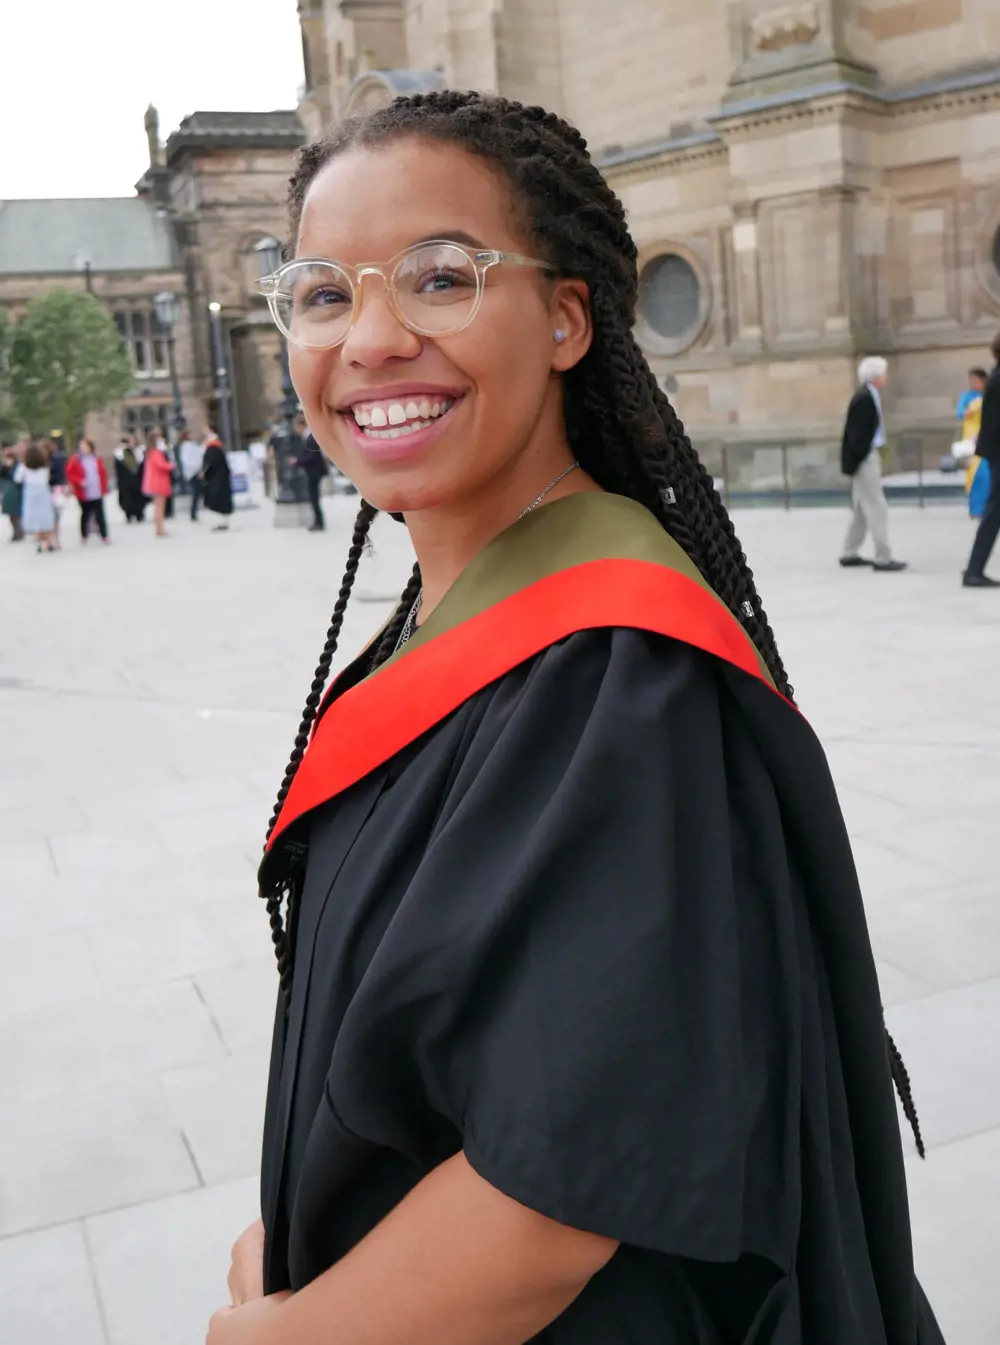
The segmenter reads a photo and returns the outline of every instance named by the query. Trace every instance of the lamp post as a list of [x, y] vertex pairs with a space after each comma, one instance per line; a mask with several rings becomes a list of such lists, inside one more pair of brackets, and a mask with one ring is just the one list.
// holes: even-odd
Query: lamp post
[[156, 294], [153, 299], [154, 310], [158, 325], [164, 334], [167, 347], [168, 361], [172, 392], [172, 427], [175, 433], [175, 439], [179, 441], [186, 424], [184, 416], [176, 364], [175, 337], [175, 329], [179, 313], [179, 306], [177, 297], [173, 292], [165, 291]]
[[230, 402], [231, 395], [226, 364], [221, 322], [221, 304], [213, 301], [208, 304], [210, 319], [213, 354], [215, 365], [215, 388], [220, 420], [219, 426], [224, 449], [228, 452], [233, 450]]
[[[289, 507], [298, 505], [306, 496], [306, 486], [303, 469], [291, 461], [295, 418], [299, 411], [299, 403], [291, 378], [287, 342], [281, 339], [282, 398], [279, 411], [282, 430], [279, 440], [274, 445], [277, 470], [277, 489], [275, 519], [275, 526], [287, 526], [299, 522], [299, 511]], [[281, 245], [276, 238], [269, 236], [259, 241], [255, 246], [261, 277], [269, 276], [281, 266], [282, 254]]]

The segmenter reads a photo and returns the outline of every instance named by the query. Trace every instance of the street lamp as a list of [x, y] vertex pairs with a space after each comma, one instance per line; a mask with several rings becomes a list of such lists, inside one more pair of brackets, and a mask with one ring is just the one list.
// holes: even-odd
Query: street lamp
[[210, 320], [213, 355], [215, 363], [216, 397], [219, 409], [221, 435], [224, 449], [228, 452], [233, 450], [230, 400], [231, 395], [225, 358], [221, 319], [221, 304], [213, 301], [208, 304]]
[[[275, 444], [278, 484], [276, 505], [296, 505], [303, 499], [305, 494], [304, 471], [291, 463], [295, 419], [299, 411], [299, 403], [291, 378], [287, 342], [281, 339], [282, 399], [279, 410], [282, 428], [279, 442]], [[255, 246], [261, 278], [265, 278], [278, 270], [282, 261], [282, 247], [276, 238], [269, 236], [260, 240]], [[277, 508], [275, 515], [276, 526], [283, 526], [291, 516], [288, 510]]]
[[179, 314], [179, 305], [177, 297], [173, 292], [165, 291], [156, 294], [153, 299], [154, 312], [160, 329], [164, 334], [167, 346], [169, 370], [172, 390], [173, 408], [172, 424], [178, 442], [185, 427], [185, 422], [176, 365], [175, 340], [175, 329]]

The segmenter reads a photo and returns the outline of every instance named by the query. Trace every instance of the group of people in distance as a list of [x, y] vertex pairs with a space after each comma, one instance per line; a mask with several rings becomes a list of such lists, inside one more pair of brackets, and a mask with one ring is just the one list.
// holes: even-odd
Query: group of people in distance
[[143, 520], [146, 504], [152, 500], [156, 537], [167, 537], [165, 522], [172, 515], [175, 488], [183, 481], [191, 500], [190, 519], [197, 522], [200, 503], [221, 517], [213, 531], [228, 530], [227, 519], [233, 511], [231, 475], [226, 453], [215, 431], [208, 428], [199, 443], [186, 429], [173, 449], [162, 432], [149, 431], [144, 447], [131, 435], [125, 435], [114, 453], [120, 506], [128, 522]]
[[[859, 386], [849, 405], [842, 443], [842, 470], [851, 480], [852, 515], [839, 562], [845, 568], [867, 567], [876, 571], [897, 572], [907, 568], [906, 563], [893, 557], [888, 535], [888, 511], [882, 481], [882, 452], [887, 442], [882, 400], [889, 370], [886, 359], [875, 356], [862, 360], [858, 369]], [[1000, 459], [1000, 332], [990, 347], [995, 362], [992, 374], [978, 367], [969, 371], [969, 388], [959, 402], [963, 452], [968, 462], [966, 484], [970, 497], [970, 512], [980, 521], [970, 556], [962, 575], [964, 588], [1000, 588], [1000, 582], [984, 574], [1000, 528], [1000, 471], [994, 466]], [[874, 544], [874, 559], [863, 557], [859, 552], [869, 532]]]
[[[39, 553], [61, 550], [60, 518], [67, 501], [74, 496], [80, 506], [80, 539], [83, 544], [96, 531], [106, 545], [110, 540], [103, 499], [109, 492], [109, 471], [90, 438], [80, 437], [76, 452], [68, 456], [60, 435], [38, 441], [27, 438], [3, 449], [0, 464], [3, 514], [9, 518], [12, 543], [33, 536]], [[165, 519], [172, 515], [175, 489], [182, 476], [190, 492], [192, 521], [197, 521], [199, 504], [220, 516], [214, 531], [226, 531], [233, 506], [231, 475], [226, 453], [214, 431], [208, 429], [199, 443], [185, 432], [176, 448], [170, 446], [163, 430], [152, 429], [141, 439], [125, 433], [114, 452], [115, 481], [120, 506], [128, 524], [144, 521], [147, 505], [152, 502], [156, 537], [167, 537]]]
[[63, 510], [71, 495], [80, 503], [81, 540], [85, 543], [92, 527], [97, 528], [105, 544], [109, 540], [102, 499], [107, 492], [107, 472], [90, 439], [81, 437], [74, 455], [68, 456], [59, 436], [36, 442], [28, 439], [4, 448], [0, 462], [0, 481], [2, 485], [2, 511], [10, 521], [12, 542], [34, 537], [38, 553], [61, 550], [60, 523]]

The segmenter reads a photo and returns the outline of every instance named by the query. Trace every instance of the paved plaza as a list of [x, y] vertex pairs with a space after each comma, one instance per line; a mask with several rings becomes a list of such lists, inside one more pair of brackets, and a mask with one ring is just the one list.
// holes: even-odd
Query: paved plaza
[[[81, 548], [71, 534], [59, 556], [0, 543], [0, 1339], [15, 1345], [201, 1345], [209, 1312], [224, 1301], [230, 1242], [257, 1215], [256, 1170], [275, 982], [267, 925], [253, 881], [263, 833], [340, 579], [355, 502], [327, 499], [327, 534], [274, 529], [269, 507], [237, 516], [228, 535], [178, 517], [169, 541], [155, 542], [151, 526], [127, 528], [112, 508], [113, 546]], [[929, 1149], [928, 1161], [908, 1160], [918, 1267], [951, 1345], [995, 1345], [1000, 1336], [1000, 1298], [994, 1278], [1000, 1235], [1000, 921], [994, 845], [1000, 801], [1000, 594], [961, 590], [958, 579], [972, 533], [961, 507], [892, 510], [894, 543], [913, 568], [901, 576], [841, 571], [835, 563], [845, 510], [743, 511], [736, 516], [801, 706], [826, 742], [857, 852], [891, 1028], [907, 1059]], [[405, 530], [380, 518], [346, 621], [342, 655], [352, 654], [387, 612], [411, 565]]]

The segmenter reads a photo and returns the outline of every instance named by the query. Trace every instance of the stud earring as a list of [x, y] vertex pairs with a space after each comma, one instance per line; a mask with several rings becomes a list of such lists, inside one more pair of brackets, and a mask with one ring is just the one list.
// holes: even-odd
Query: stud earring
[[557, 343], [561, 342], [565, 339], [566, 333], [561, 329], [557, 329], [554, 333], [554, 338]]

